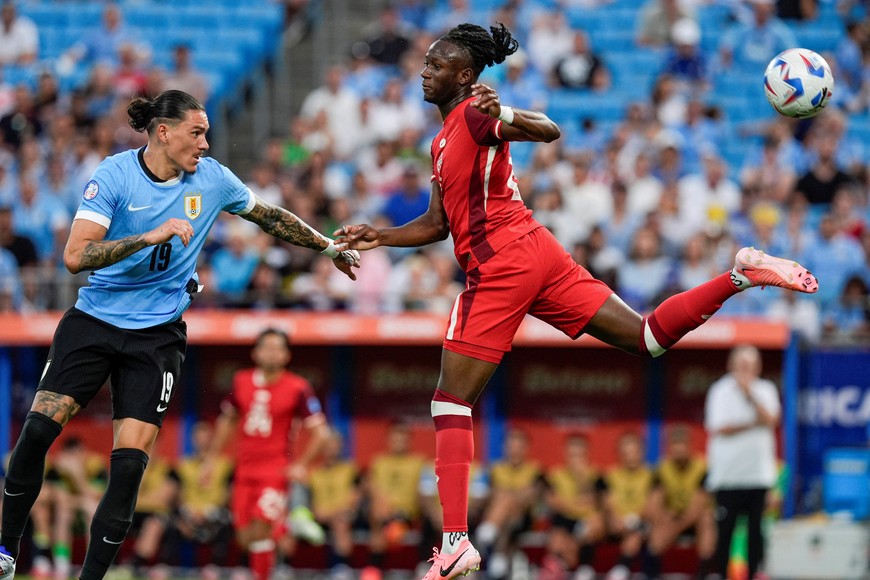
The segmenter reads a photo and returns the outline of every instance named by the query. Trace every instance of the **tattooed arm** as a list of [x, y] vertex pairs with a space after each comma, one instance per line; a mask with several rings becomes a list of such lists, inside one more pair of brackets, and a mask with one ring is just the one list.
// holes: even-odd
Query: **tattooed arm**
[[354, 251], [346, 250], [333, 255], [335, 251], [333, 241], [307, 224], [294, 214], [285, 209], [266, 202], [258, 198], [254, 207], [248, 214], [240, 214], [241, 217], [256, 224], [265, 232], [275, 237], [291, 244], [331, 255], [336, 267], [355, 281], [356, 277], [351, 268], [359, 266], [359, 255]]
[[104, 268], [120, 261], [145, 247], [163, 243], [177, 235], [186, 247], [193, 234], [193, 229], [189, 221], [171, 218], [150, 232], [115, 240], [104, 240], [107, 229], [102, 225], [83, 219], [74, 220], [64, 254], [64, 264], [71, 273]]

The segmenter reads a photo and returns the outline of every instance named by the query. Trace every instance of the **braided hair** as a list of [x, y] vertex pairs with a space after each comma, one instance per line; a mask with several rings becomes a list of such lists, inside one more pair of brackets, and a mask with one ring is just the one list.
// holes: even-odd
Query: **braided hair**
[[519, 44], [517, 40], [513, 38], [510, 31], [501, 23], [490, 27], [491, 34], [480, 26], [468, 23], [464, 23], [454, 27], [439, 39], [451, 43], [466, 49], [472, 60], [472, 69], [478, 76], [485, 67], [503, 62], [507, 56], [517, 51]]

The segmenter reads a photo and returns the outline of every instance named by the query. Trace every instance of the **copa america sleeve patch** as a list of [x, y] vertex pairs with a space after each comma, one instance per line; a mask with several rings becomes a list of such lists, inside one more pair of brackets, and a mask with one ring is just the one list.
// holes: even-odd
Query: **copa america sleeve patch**
[[83, 198], [86, 200], [90, 200], [94, 199], [97, 195], [99, 191], [99, 186], [97, 182], [92, 180], [87, 183], [83, 193]]

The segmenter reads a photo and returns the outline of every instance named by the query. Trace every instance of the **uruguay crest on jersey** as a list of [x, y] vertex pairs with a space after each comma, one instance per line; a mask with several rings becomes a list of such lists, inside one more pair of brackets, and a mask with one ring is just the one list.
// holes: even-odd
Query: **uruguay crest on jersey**
[[186, 194], [184, 199], [185, 215], [192, 220], [198, 218], [202, 211], [202, 197], [200, 193], [194, 192], [195, 193]]

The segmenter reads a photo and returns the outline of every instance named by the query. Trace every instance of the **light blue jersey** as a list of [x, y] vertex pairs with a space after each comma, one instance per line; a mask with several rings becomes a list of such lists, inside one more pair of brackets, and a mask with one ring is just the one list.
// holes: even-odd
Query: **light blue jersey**
[[221, 210], [240, 215], [250, 212], [255, 204], [255, 196], [230, 170], [211, 158], [202, 158], [195, 173], [182, 173], [174, 179], [160, 183], [147, 173], [141, 160], [141, 150], [130, 150], [107, 158], [98, 166], [84, 190], [83, 199], [75, 218], [89, 220], [108, 228], [105, 240], [115, 240], [148, 232], [171, 218], [185, 219], [193, 225], [194, 234], [187, 248], [176, 235], [169, 242], [147, 247], [112, 265], [93, 272], [89, 277], [90, 286], [80, 289], [76, 308], [117, 327], [131, 329], [151, 327], [178, 319], [192, 302], [186, 289], [188, 282], [196, 278], [195, 267], [208, 233]]

